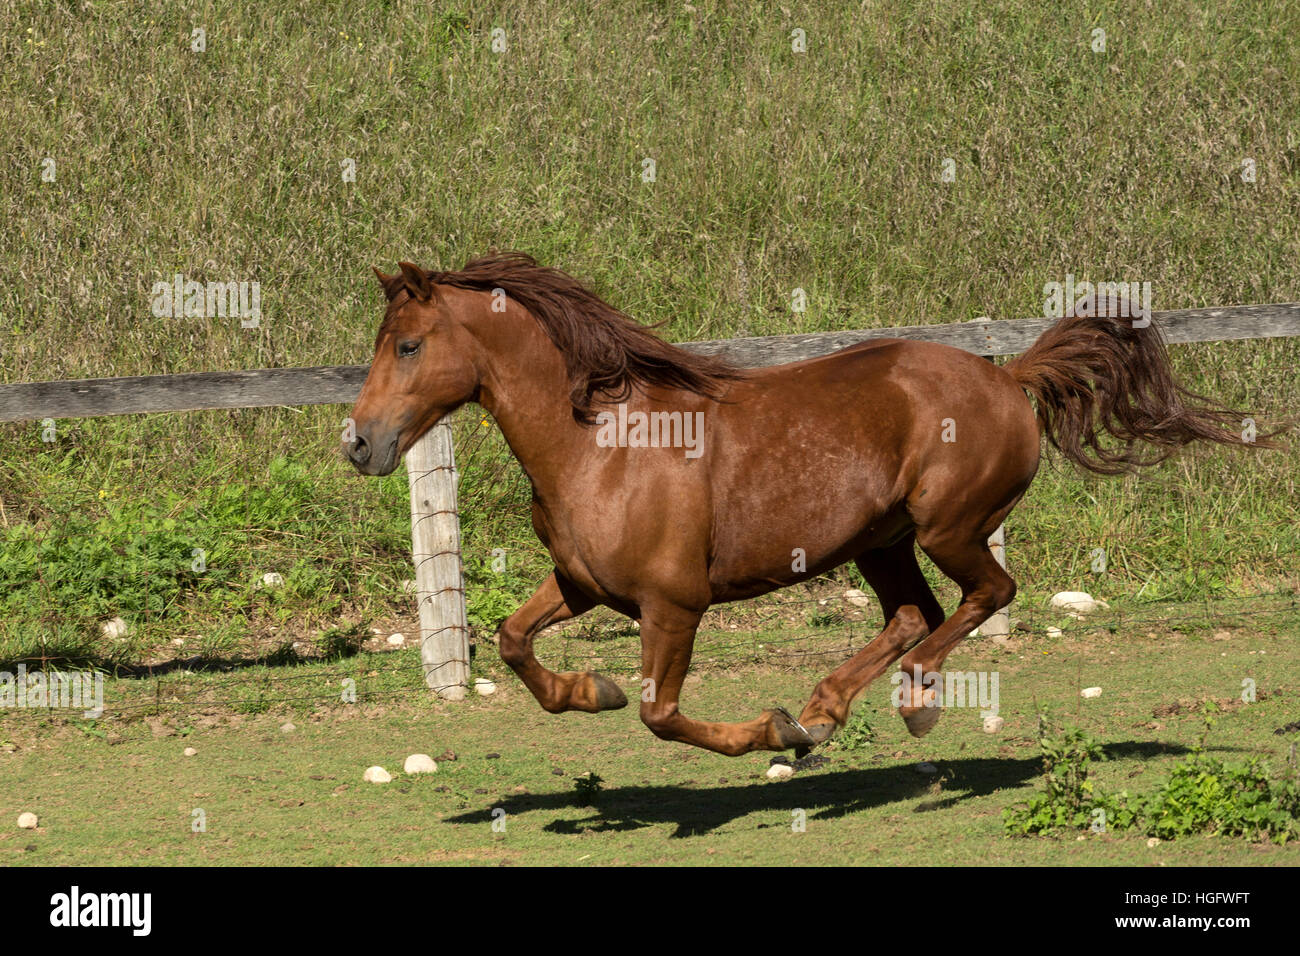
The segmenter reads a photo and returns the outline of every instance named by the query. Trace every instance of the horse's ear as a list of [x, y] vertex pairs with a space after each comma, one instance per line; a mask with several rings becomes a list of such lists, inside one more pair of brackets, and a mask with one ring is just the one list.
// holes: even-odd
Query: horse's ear
[[387, 275], [377, 268], [372, 267], [373, 271], [384, 290], [386, 296], [390, 301], [396, 292], [394, 281], [397, 277], [396, 275]]
[[412, 297], [422, 301], [428, 301], [432, 294], [432, 285], [427, 274], [418, 266], [409, 262], [400, 262], [399, 266], [405, 286]]

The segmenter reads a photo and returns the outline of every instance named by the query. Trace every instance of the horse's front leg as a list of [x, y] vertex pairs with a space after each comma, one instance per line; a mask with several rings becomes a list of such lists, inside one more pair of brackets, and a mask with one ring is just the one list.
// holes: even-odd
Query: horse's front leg
[[812, 739], [790, 714], [781, 709], [764, 711], [758, 719], [743, 723], [706, 722], [687, 718], [679, 709], [680, 692], [690, 661], [700, 614], [676, 608], [649, 610], [643, 607], [641, 626], [643, 677], [640, 714], [642, 720], [659, 738], [683, 742], [729, 756], [736, 756], [755, 750], [782, 750], [798, 746], [813, 746]]
[[549, 625], [572, 619], [591, 609], [595, 603], [554, 570], [531, 597], [512, 615], [503, 622], [498, 630], [499, 648], [502, 658], [520, 678], [545, 710], [555, 713], [571, 710], [591, 712], [621, 708], [627, 705], [626, 697], [620, 688], [606, 677], [592, 672], [553, 673], [540, 664], [533, 652], [533, 640], [536, 634]]

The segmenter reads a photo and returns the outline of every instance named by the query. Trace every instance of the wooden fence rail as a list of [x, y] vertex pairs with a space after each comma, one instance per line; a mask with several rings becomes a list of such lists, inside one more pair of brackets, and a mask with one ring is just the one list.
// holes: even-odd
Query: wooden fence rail
[[[346, 403], [355, 402], [369, 366], [355, 365], [305, 368], [287, 368], [27, 383], [0, 386], [0, 422], [233, 408]], [[763, 367], [819, 356], [863, 341], [891, 337], [941, 342], [979, 355], [994, 356], [1023, 352], [1055, 319], [1031, 318], [802, 334], [683, 343], [682, 348], [719, 357], [743, 367]], [[1171, 344], [1300, 335], [1300, 303], [1154, 312], [1151, 318]]]
[[[368, 365], [230, 371], [27, 383], [0, 386], [0, 422], [239, 408], [353, 403], [359, 394]], [[449, 699], [461, 699], [467, 690], [469, 653], [456, 492], [457, 477], [450, 425], [444, 419], [411, 448], [406, 457], [411, 496], [413, 554], [421, 632], [421, 652], [427, 686]], [[765, 367], [823, 355], [873, 338], [902, 338], [939, 342], [987, 357], [1021, 353], [1056, 320], [1051, 318], [1028, 318], [680, 343], [683, 348], [724, 359], [740, 367]], [[1300, 302], [1156, 312], [1151, 320], [1170, 344], [1300, 336]], [[1005, 636], [1009, 620], [1004, 609], [984, 627], [989, 636]], [[1005, 567], [1002, 528], [998, 528], [990, 542]]]

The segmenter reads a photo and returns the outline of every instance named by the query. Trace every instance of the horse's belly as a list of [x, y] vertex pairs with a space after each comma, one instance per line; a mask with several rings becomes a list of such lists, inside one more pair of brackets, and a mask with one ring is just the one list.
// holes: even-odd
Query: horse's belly
[[734, 601], [756, 596], [817, 576], [848, 562], [867, 551], [886, 547], [896, 542], [913, 528], [910, 517], [902, 506], [865, 514], [849, 505], [834, 518], [822, 517], [775, 529], [754, 528], [746, 539], [723, 536], [717, 543], [709, 573], [714, 602]]

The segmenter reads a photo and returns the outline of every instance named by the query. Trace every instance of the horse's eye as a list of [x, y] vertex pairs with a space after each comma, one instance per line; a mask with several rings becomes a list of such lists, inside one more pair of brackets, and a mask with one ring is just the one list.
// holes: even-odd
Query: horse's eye
[[398, 350], [400, 356], [404, 357], [408, 357], [415, 354], [420, 348], [420, 340], [411, 340], [399, 343]]

